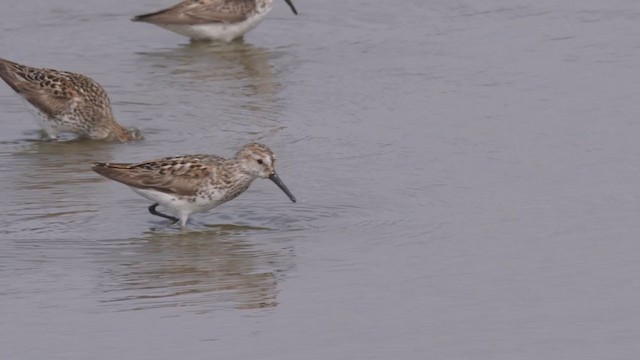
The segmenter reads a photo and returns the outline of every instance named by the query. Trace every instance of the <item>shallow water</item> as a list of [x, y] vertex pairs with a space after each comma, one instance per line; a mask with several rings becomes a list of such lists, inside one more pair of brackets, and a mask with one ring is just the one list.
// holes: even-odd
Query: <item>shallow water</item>
[[[39, 1], [7, 3], [0, 13], [0, 55], [17, 62], [84, 73], [99, 81], [109, 92], [117, 118], [125, 125], [140, 127], [147, 140], [127, 145], [81, 141], [43, 142], [31, 115], [8, 86], [0, 83], [0, 182], [5, 187], [0, 196], [0, 353], [1, 359], [344, 359], [634, 359], [639, 349], [640, 322], [637, 318], [640, 225], [638, 91], [640, 10], [635, 1], [441, 1], [296, 3], [301, 16], [294, 17], [282, 2], [243, 42], [221, 45], [194, 43], [154, 26], [128, 22], [130, 16], [170, 5], [171, 1]], [[277, 153], [280, 176], [300, 201], [293, 205], [271, 181], [256, 181], [245, 195], [206, 214], [194, 215], [190, 231], [181, 231], [147, 212], [148, 203], [125, 187], [90, 172], [91, 161], [137, 161], [170, 155], [208, 152], [229, 156], [250, 140], [265, 142]]]

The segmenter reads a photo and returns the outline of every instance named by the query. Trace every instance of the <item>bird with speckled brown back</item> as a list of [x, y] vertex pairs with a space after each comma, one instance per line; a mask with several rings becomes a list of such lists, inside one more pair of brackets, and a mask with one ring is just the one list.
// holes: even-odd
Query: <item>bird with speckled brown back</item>
[[82, 137], [100, 140], [127, 142], [143, 139], [137, 128], [125, 128], [115, 120], [107, 93], [99, 84], [87, 76], [75, 73], [51, 69], [31, 67], [0, 58], [0, 76], [11, 88], [28, 102], [30, 108], [35, 110], [41, 126], [49, 138], [57, 139], [59, 133], [72, 133]]

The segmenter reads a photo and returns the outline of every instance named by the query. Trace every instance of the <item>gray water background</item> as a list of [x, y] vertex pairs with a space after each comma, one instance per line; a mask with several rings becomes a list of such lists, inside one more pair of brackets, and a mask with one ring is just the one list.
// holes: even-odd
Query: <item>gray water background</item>
[[[74, 141], [58, 143], [41, 142], [36, 122], [10, 88], [0, 83], [0, 359], [511, 359], [636, 359], [640, 350], [640, 143], [639, 139], [640, 7], [636, 0], [526, 1], [297, 1], [297, 17], [279, 0], [266, 20], [240, 43], [225, 45], [198, 44], [154, 26], [129, 22], [128, 17], [170, 5], [172, 1], [2, 0], [0, 15], [0, 56], [25, 64], [86, 73], [107, 88], [119, 122], [140, 128], [147, 140], [129, 145]], [[170, 155], [206, 152], [229, 156], [247, 141], [265, 142], [277, 153], [279, 174], [300, 201], [293, 205], [273, 183], [258, 180], [243, 196], [208, 213], [194, 216], [190, 232], [171, 228], [145, 210], [149, 203], [123, 186], [90, 172], [91, 161], [139, 161]]]

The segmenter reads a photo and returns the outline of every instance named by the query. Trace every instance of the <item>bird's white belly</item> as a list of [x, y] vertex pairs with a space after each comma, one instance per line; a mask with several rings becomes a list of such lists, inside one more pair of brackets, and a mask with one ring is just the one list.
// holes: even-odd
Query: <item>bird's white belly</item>
[[185, 36], [198, 40], [222, 40], [228, 42], [241, 36], [255, 27], [262, 21], [269, 11], [271, 9], [267, 9], [261, 13], [256, 14], [243, 21], [234, 23], [214, 23], [190, 25], [162, 24], [158, 25], [179, 34]]
[[205, 212], [221, 204], [219, 200], [220, 196], [213, 196], [212, 199], [207, 199], [199, 197], [194, 197], [178, 196], [154, 190], [129, 187], [135, 192], [145, 198], [161, 205], [178, 215]]

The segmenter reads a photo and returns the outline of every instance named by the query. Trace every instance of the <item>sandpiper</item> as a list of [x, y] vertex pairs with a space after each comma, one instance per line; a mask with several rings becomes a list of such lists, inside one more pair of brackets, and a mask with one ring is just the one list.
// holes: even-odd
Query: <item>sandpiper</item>
[[122, 126], [114, 119], [109, 99], [105, 91], [98, 83], [86, 76], [79, 74], [51, 69], [35, 68], [23, 65], [0, 58], [0, 76], [15, 92], [19, 94], [34, 107], [39, 118], [41, 126], [51, 139], [56, 139], [59, 133], [74, 133], [82, 137], [105, 140], [117, 140], [123, 142], [128, 142], [142, 138], [138, 130], [134, 128], [128, 129]]
[[[172, 220], [174, 224], [179, 221], [182, 228], [186, 227], [189, 216], [194, 213], [205, 212], [235, 198], [246, 190], [256, 178], [270, 179], [295, 203], [296, 199], [280, 179], [274, 168], [275, 156], [267, 146], [257, 143], [246, 144], [232, 159], [208, 154], [189, 155], [170, 157], [138, 163], [94, 163], [92, 170], [105, 177], [129, 186], [133, 191], [154, 202], [148, 209], [151, 214]], [[176, 217], [162, 213], [155, 209], [160, 205], [169, 209]]]
[[[220, 40], [228, 42], [242, 36], [259, 24], [270, 11], [273, 5], [273, 0], [185, 0], [172, 7], [151, 13], [134, 17], [130, 20], [151, 23], [184, 36], [197, 40]], [[297, 15], [297, 11], [291, 0], [285, 0], [291, 9], [293, 13]]]

